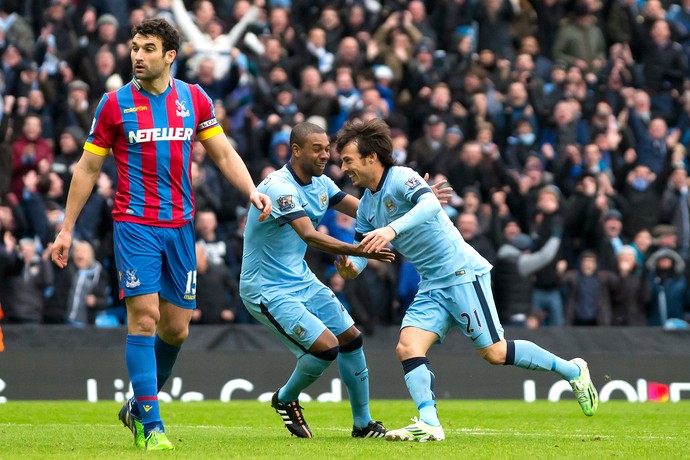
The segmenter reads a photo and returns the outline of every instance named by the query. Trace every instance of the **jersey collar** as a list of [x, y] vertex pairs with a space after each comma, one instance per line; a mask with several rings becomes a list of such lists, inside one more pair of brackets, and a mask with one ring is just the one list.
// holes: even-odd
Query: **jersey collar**
[[385, 167], [381, 178], [377, 186], [375, 193], [381, 190], [383, 186], [388, 174], [390, 170], [390, 167]]
[[[133, 76], [132, 80], [132, 84], [137, 90], [142, 91], [146, 91], [142, 86], [141, 84], [135, 76]], [[169, 77], [169, 82], [168, 89], [173, 87], [174, 85], [172, 76]], [[167, 91], [165, 91], [163, 94], [167, 93]]]
[[296, 173], [293, 168], [290, 162], [289, 161], [286, 163], [286, 167], [293, 177], [297, 183], [301, 186], [306, 186], [311, 184], [311, 181], [307, 183], [303, 182]]

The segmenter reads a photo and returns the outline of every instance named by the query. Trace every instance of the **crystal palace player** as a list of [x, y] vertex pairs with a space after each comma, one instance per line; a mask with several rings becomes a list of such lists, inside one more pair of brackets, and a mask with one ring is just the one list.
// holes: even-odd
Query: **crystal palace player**
[[66, 266], [75, 222], [92, 190], [107, 155], [112, 150], [118, 173], [117, 192], [113, 211], [115, 248], [121, 298], [125, 298], [128, 317], [128, 332], [125, 357], [135, 397], [122, 407], [119, 417], [133, 432], [136, 446], [149, 450], [164, 450], [174, 448], [166, 436], [160, 414], [157, 393], [169, 377], [181, 345], [188, 334], [188, 326], [195, 303], [196, 264], [193, 226], [194, 206], [191, 179], [191, 150], [195, 134], [228, 180], [249, 198], [252, 204], [261, 211], [258, 219], [265, 220], [272, 209], [268, 196], [258, 193], [245, 165], [224, 134], [216, 120], [211, 101], [200, 87], [170, 78], [170, 67], [175, 58], [179, 44], [179, 33], [163, 19], [150, 19], [132, 29], [131, 57], [134, 73], [133, 80], [117, 91], [103, 95], [81, 158], [73, 174], [62, 231], [57, 236], [52, 252], [52, 259], [61, 269]]
[[[406, 384], [420, 415], [410, 426], [386, 432], [388, 440], [439, 441], [445, 438], [438, 416], [433, 388], [434, 378], [426, 353], [433, 344], [444, 338], [452, 327], [457, 327], [470, 339], [482, 358], [492, 364], [505, 364], [532, 370], [552, 371], [569, 381], [584, 414], [591, 417], [597, 410], [598, 399], [586, 362], [578, 357], [568, 362], [526, 340], [505, 340], [493, 300], [490, 277], [491, 265], [465, 241], [444, 212], [439, 202], [421, 177], [411, 169], [394, 165], [389, 127], [379, 119], [363, 123], [349, 123], [338, 133], [337, 148], [341, 155], [343, 172], [350, 176], [355, 186], [365, 187], [357, 215], [355, 240], [359, 240], [366, 251], [377, 251], [390, 243], [412, 263], [421, 276], [418, 292], [405, 314], [396, 351], [404, 369]], [[340, 258], [335, 264], [343, 278], [351, 279], [358, 275], [365, 266], [364, 260]]]

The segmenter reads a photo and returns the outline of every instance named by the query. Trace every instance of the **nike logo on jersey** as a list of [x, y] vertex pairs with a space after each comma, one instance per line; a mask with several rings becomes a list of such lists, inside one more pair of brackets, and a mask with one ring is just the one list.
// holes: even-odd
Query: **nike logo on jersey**
[[367, 368], [364, 368], [364, 369], [358, 372], [355, 372], [354, 376], [358, 376], [360, 375], [366, 371], [367, 371]]

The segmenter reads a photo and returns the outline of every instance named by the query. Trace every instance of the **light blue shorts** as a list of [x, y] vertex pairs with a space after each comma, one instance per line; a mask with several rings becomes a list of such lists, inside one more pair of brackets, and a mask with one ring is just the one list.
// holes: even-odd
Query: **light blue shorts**
[[498, 342], [503, 339], [504, 331], [498, 317], [492, 293], [490, 273], [478, 276], [474, 282], [460, 284], [441, 289], [431, 290], [417, 294], [408, 309], [402, 321], [401, 328], [414, 327], [436, 333], [442, 342], [452, 327], [457, 326], [463, 334], [471, 340], [475, 348], [479, 349], [484, 348]]
[[316, 282], [301, 291], [287, 293], [283, 296], [270, 300], [263, 300], [259, 305], [243, 299], [245, 306], [254, 317], [277, 335], [297, 357], [304, 355], [324, 331], [328, 329], [336, 336], [340, 335], [353, 326], [354, 321], [332, 291], [320, 282]]

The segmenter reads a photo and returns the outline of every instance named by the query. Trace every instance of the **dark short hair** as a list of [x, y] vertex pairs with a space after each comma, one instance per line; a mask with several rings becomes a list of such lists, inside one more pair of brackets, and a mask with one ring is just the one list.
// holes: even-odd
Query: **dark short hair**
[[374, 119], [366, 121], [351, 121], [347, 122], [337, 135], [336, 144], [337, 151], [340, 152], [349, 144], [355, 142], [362, 157], [375, 154], [385, 167], [390, 167], [396, 164], [393, 154], [393, 148], [390, 130], [389, 126], [383, 121], [379, 119]]
[[131, 31], [131, 38], [138, 34], [148, 37], [155, 37], [160, 38], [163, 48], [163, 54], [172, 50], [177, 52], [180, 45], [180, 35], [178, 31], [164, 19], [158, 18], [152, 18], [144, 21], [140, 24], [133, 27]]
[[584, 250], [580, 255], [580, 260], [587, 258], [592, 258], [596, 260], [597, 258], [597, 254], [595, 251], [591, 250]]
[[312, 134], [326, 134], [326, 131], [321, 127], [313, 123], [309, 122], [302, 122], [297, 124], [293, 127], [291, 132], [289, 141], [290, 147], [294, 144], [296, 144], [301, 148], [303, 147], [307, 137]]

